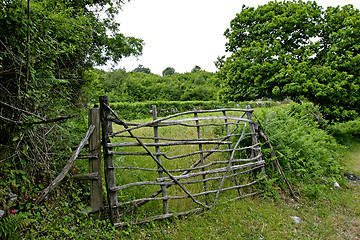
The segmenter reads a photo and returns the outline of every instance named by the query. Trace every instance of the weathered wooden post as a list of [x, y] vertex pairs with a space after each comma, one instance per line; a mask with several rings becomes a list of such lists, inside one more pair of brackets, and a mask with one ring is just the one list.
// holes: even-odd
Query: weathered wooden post
[[106, 94], [106, 96], [99, 96], [100, 106], [100, 118], [102, 129], [102, 140], [104, 160], [104, 170], [106, 183], [107, 195], [110, 212], [110, 219], [113, 224], [119, 223], [119, 213], [117, 205], [118, 205], [118, 201], [117, 192], [112, 190], [116, 187], [115, 178], [114, 168], [113, 155], [108, 152], [112, 150], [112, 147], [107, 147], [106, 144], [111, 142], [109, 136], [112, 132], [112, 122], [107, 119], [110, 117], [110, 111], [108, 107], [109, 105], [109, 98]]
[[102, 218], [100, 210], [104, 205], [103, 202], [103, 196], [101, 166], [101, 151], [100, 120], [100, 112], [98, 106], [94, 106], [96, 107], [89, 109], [89, 128], [91, 125], [95, 126], [94, 131], [89, 139], [89, 154], [94, 157], [89, 158], [89, 174], [97, 174], [97, 178], [91, 179], [90, 182], [90, 205], [94, 213], [95, 211], [94, 218]]
[[[158, 127], [155, 123], [154, 128], [154, 133], [155, 143], [159, 143], [159, 141], [158, 137], [159, 137], [158, 131]], [[168, 206], [168, 200], [163, 200], [163, 210], [164, 214], [168, 214], [169, 213]], [[161, 164], [160, 148], [161, 147], [157, 146], [155, 147], [156, 153], [156, 158]], [[156, 105], [152, 105], [152, 108], [153, 120], [157, 120], [157, 110]], [[162, 185], [161, 187], [162, 195], [163, 197], [167, 197], [167, 190], [166, 186]], [[158, 168], [159, 178], [163, 178], [163, 172], [162, 168], [158, 165]]]
[[[201, 143], [199, 143], [200, 158], [201, 166], [204, 166], [204, 162], [203, 147]], [[196, 120], [196, 124], [198, 139], [201, 140], [201, 129], [199, 125], [199, 120]], [[207, 192], [208, 192], [208, 187], [206, 179], [206, 175], [205, 174], [201, 177], [205, 180], [204, 183], [204, 191]], [[210, 199], [209, 194], [206, 194], [206, 204], [209, 205], [210, 205]], [[195, 111], [194, 116], [196, 118], [198, 118], [198, 115]], [[202, 168], [202, 171], [205, 171], [205, 168]], [[196, 109], [193, 110], [196, 111]]]
[[[227, 116], [225, 109], [223, 112], [222, 110], [223, 114], [224, 118], [225, 116], [225, 121], [226, 135], [228, 136], [230, 136], [230, 133], [228, 119], [226, 118]], [[237, 186], [239, 186], [239, 182], [238, 177], [239, 176], [235, 175], [235, 182]], [[237, 188], [237, 190], [240, 196], [242, 195], [241, 189], [239, 188]], [[232, 143], [228, 144], [228, 149], [232, 149], [231, 144]], [[235, 166], [235, 163], [232, 163], [232, 166]], [[238, 171], [234, 170], [234, 174], [236, 174], [236, 172]], [[230, 137], [228, 137], [227, 141], [228, 140], [230, 140]]]
[[[257, 123], [253, 121], [252, 115], [252, 111], [248, 111], [247, 113], [247, 117], [250, 121], [249, 125], [252, 138], [252, 145], [255, 145], [259, 144], [258, 139], [258, 127]], [[261, 150], [260, 145], [255, 147], [251, 150], [252, 152], [252, 157], [259, 156], [257, 155], [261, 154]], [[262, 167], [262, 175], [265, 176], [265, 167]], [[246, 108], [247, 110], [251, 110], [251, 109], [250, 105], [247, 105]], [[262, 161], [262, 157], [260, 156], [258, 160], [258, 161]]]

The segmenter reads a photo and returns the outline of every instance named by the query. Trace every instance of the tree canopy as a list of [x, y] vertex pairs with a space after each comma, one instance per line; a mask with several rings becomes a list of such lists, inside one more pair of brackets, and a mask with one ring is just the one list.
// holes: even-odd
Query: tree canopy
[[[87, 72], [92, 66], [104, 64], [108, 61], [118, 62], [122, 57], [141, 54], [143, 45], [142, 40], [132, 37], [126, 37], [119, 30], [119, 24], [114, 21], [114, 17], [121, 8], [123, 1], [119, 0], [72, 1], [38, 0], [18, 1], [6, 0], [0, 2], [0, 82], [1, 93], [0, 97], [1, 105], [1, 120], [0, 135], [5, 138], [11, 135], [14, 130], [14, 126], [21, 122], [31, 122], [33, 117], [37, 115], [44, 119], [67, 109], [72, 105], [76, 105], [84, 87], [91, 87], [97, 79]], [[69, 106], [61, 111], [59, 106]], [[19, 111], [15, 108], [21, 109], [27, 111]], [[71, 102], [65, 103], [66, 99]]]
[[162, 75], [164, 76], [168, 76], [166, 75], [170, 76], [174, 74], [175, 74], [175, 69], [171, 67], [167, 67], [164, 71], [163, 69]]
[[325, 116], [333, 120], [343, 120], [357, 116], [360, 109], [359, 91], [360, 81], [360, 40], [360, 12], [351, 5], [347, 5], [343, 7], [329, 7], [325, 10], [314, 2], [293, 1], [291, 2], [270, 2], [257, 8], [243, 6], [242, 11], [231, 21], [230, 28], [226, 30], [224, 34], [228, 39], [226, 50], [231, 53], [231, 57], [219, 59], [217, 63], [220, 69], [219, 75], [223, 83], [222, 97], [228, 100], [249, 100], [267, 97], [275, 99], [282, 99], [289, 97], [295, 100], [307, 99], [321, 106]]
[[151, 70], [149, 68], [145, 67], [144, 66], [140, 64], [140, 65], [133, 70], [133, 72], [138, 72], [150, 74], [151, 72]]
[[[11, 170], [20, 170], [30, 179], [49, 179], [56, 168], [62, 164], [70, 150], [71, 144], [77, 144], [85, 129], [85, 121], [75, 117], [81, 115], [87, 105], [89, 97], [98, 95], [102, 93], [99, 84], [98, 73], [91, 68], [96, 65], [101, 65], [109, 61], [117, 62], [124, 57], [132, 55], [140, 55], [142, 51], [143, 41], [134, 37], [124, 36], [119, 30], [119, 25], [114, 19], [115, 15], [120, 11], [123, 1], [119, 0], [87, 0], [83, 1], [27, 0], [23, 1], [15, 0], [5, 0], [0, 2], [0, 149], [1, 156], [7, 156], [0, 161], [0, 175], [2, 179], [11, 179]], [[16, 194], [30, 182], [24, 177], [23, 181], [15, 186], [11, 186], [5, 181], [6, 187]]]

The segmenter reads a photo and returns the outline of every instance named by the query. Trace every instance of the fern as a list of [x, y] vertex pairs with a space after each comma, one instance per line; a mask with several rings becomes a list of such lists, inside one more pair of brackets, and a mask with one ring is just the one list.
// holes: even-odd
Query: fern
[[268, 136], [287, 175], [292, 181], [296, 181], [300, 178], [304, 180], [317, 179], [324, 177], [339, 177], [342, 168], [339, 161], [339, 151], [341, 147], [332, 136], [328, 135], [326, 131], [322, 130], [319, 126], [319, 122], [314, 117], [313, 113], [317, 111], [317, 107], [310, 103], [300, 104], [293, 103], [282, 108], [262, 109], [258, 109], [257, 114], [260, 121]]
[[31, 222], [36, 221], [34, 220], [29, 218], [30, 214], [31, 213], [19, 213], [17, 214], [11, 215], [0, 222], [0, 238], [3, 239], [18, 239], [19, 237], [20, 232], [26, 228]]

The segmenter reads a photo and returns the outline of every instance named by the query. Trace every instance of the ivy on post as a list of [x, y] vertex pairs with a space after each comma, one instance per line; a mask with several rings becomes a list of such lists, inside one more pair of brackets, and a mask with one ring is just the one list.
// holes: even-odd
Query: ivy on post
[[112, 122], [107, 120], [110, 116], [110, 111], [108, 107], [109, 105], [109, 98], [106, 94], [105, 96], [99, 96], [100, 106], [100, 118], [102, 130], [102, 140], [104, 160], [104, 169], [106, 184], [108, 203], [109, 205], [111, 222], [114, 224], [119, 222], [119, 212], [117, 207], [118, 205], [118, 200], [116, 191], [110, 190], [116, 187], [115, 178], [114, 168], [113, 155], [109, 153], [112, 149], [111, 147], [107, 147], [106, 144], [111, 142], [109, 136], [112, 132]]

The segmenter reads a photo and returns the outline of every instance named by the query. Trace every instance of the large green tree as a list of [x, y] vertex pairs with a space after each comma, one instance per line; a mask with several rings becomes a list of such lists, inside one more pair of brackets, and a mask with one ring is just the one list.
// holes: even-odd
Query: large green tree
[[175, 69], [171, 67], [167, 67], [164, 71], [163, 69], [162, 75], [165, 76], [170, 76], [174, 74], [175, 74]]
[[[143, 44], [142, 40], [125, 36], [119, 32], [119, 24], [114, 21], [114, 17], [119, 11], [124, 1], [119, 0], [71, 1], [37, 0], [18, 1], [12, 0], [5, 0], [0, 2], [0, 63], [1, 113], [0, 118], [1, 142], [6, 142], [11, 134], [20, 124], [38, 120], [44, 120], [57, 115], [71, 105], [77, 104], [82, 89], [94, 83], [94, 76], [87, 72], [95, 65], [104, 64], [108, 61], [118, 62], [122, 57], [141, 54]], [[59, 111], [52, 111], [59, 108]], [[60, 106], [65, 106], [62, 110]], [[35, 116], [39, 116], [37, 120]]]
[[289, 97], [295, 100], [307, 99], [319, 104], [328, 118], [334, 120], [343, 120], [357, 116], [360, 109], [360, 96], [359, 92], [360, 80], [360, 40], [360, 12], [351, 5], [341, 7], [329, 7], [325, 10], [314, 2], [293, 1], [288, 2], [270, 2], [257, 8], [243, 6], [242, 11], [231, 21], [230, 28], [225, 31], [225, 36], [229, 39], [225, 49], [231, 53], [231, 57], [219, 59], [218, 64], [220, 69], [219, 75], [223, 82], [222, 98], [229, 100], [247, 100], [268, 97], [276, 99], [282, 99]]
[[[61, 160], [66, 159], [67, 149], [81, 139], [81, 135], [73, 134], [86, 131], [85, 122], [79, 118], [67, 123], [62, 120], [78, 115], [86, 102], [84, 94], [93, 97], [98, 94], [99, 86], [98, 74], [91, 67], [104, 64], [108, 61], [118, 62], [123, 57], [142, 54], [143, 41], [133, 37], [124, 36], [119, 30], [119, 26], [114, 19], [115, 15], [120, 11], [123, 1], [119, 0], [76, 0], [72, 1], [62, 0], [2, 0], [0, 4], [0, 157], [0, 187], [13, 188], [6, 179], [13, 177], [11, 170], [18, 169], [26, 171], [27, 177], [34, 176], [32, 180], [44, 178], [55, 172], [56, 168], [63, 165]], [[25, 185], [18, 184], [19, 188], [25, 189]], [[16, 192], [16, 189], [6, 190]]]

